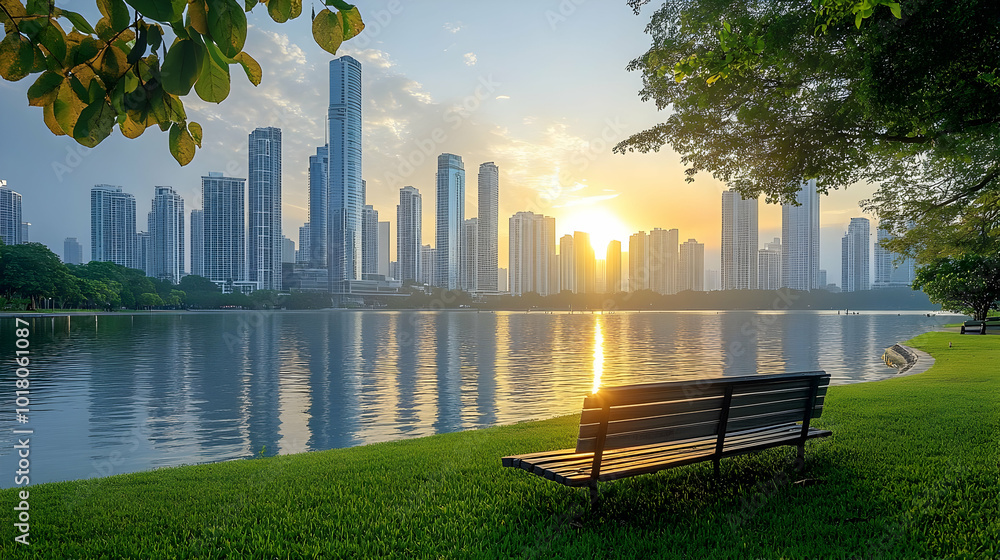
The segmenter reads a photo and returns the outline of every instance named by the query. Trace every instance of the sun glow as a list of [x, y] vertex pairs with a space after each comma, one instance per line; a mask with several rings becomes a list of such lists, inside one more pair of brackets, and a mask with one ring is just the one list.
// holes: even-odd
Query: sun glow
[[575, 231], [588, 232], [597, 259], [603, 259], [606, 254], [608, 243], [613, 240], [621, 241], [624, 248], [627, 244], [630, 229], [611, 211], [599, 206], [590, 206], [583, 208], [576, 208], [569, 210], [565, 216], [556, 217], [557, 229], [566, 234], [571, 234]]

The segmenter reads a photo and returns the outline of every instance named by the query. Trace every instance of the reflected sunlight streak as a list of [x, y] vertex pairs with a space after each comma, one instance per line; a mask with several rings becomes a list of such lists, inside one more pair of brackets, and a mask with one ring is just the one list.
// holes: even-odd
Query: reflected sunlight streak
[[601, 379], [603, 371], [603, 363], [604, 359], [603, 350], [603, 336], [601, 328], [600, 319], [596, 320], [595, 327], [593, 361], [594, 380], [593, 382], [592, 393], [596, 393], [599, 389], [601, 384]]

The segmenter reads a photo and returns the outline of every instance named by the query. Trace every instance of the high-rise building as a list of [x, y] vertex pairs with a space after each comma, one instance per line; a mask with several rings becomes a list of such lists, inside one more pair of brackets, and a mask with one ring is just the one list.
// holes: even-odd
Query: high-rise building
[[330, 103], [328, 111], [328, 191], [327, 236], [330, 291], [339, 292], [344, 289], [343, 281], [362, 279], [362, 212], [364, 204], [362, 177], [362, 77], [360, 62], [348, 55], [330, 61]]
[[328, 246], [328, 213], [330, 209], [329, 198], [329, 182], [327, 176], [329, 168], [328, 146], [316, 147], [316, 154], [309, 157], [308, 179], [309, 183], [309, 220], [308, 225], [309, 239], [307, 244], [300, 237], [300, 251], [308, 249], [305, 254], [300, 260], [311, 268], [327, 268]]
[[623, 291], [622, 286], [622, 250], [621, 241], [613, 240], [609, 242], [606, 253], [605, 266], [605, 292], [611, 294], [617, 293]]
[[91, 261], [112, 262], [123, 266], [145, 270], [145, 263], [140, 259], [136, 227], [136, 201], [132, 194], [124, 192], [121, 187], [106, 185], [97, 185], [91, 189]]
[[567, 234], [560, 238], [559, 249], [559, 290], [575, 292], [576, 288], [575, 275], [576, 266], [575, 263], [575, 256], [574, 239], [572, 235]]
[[377, 274], [381, 275], [385, 278], [392, 278], [390, 270], [390, 221], [381, 221], [377, 223], [378, 229], [378, 239]]
[[[299, 227], [299, 236], [298, 249], [296, 252], [296, 264], [302, 265], [306, 267], [310, 266], [310, 262], [311, 252], [310, 248], [312, 240], [310, 221]], [[325, 268], [321, 265], [315, 268]], [[325, 250], [321, 253], [325, 256]], [[325, 241], [325, 236], [322, 237]]]
[[21, 243], [30, 243], [30, 232], [31, 222], [21, 222], [20, 233]]
[[508, 293], [508, 269], [504, 268], [498, 268], [498, 291], [501, 293]]
[[820, 269], [818, 277], [821, 288], [826, 288], [828, 285], [827, 271], [824, 269]]
[[422, 282], [424, 277], [423, 270], [421, 221], [422, 217], [422, 207], [421, 196], [418, 190], [411, 186], [406, 186], [400, 189], [396, 215], [397, 219], [397, 261], [399, 269], [399, 281], [409, 280]]
[[78, 265], [83, 264], [83, 259], [82, 246], [75, 237], [67, 237], [64, 241], [63, 262], [66, 264], [71, 264]]
[[765, 247], [758, 252], [758, 289], [765, 290], [778, 290], [783, 286], [782, 275], [782, 244], [780, 238], [774, 238], [773, 242], [765, 243]]
[[696, 291], [705, 291], [704, 244], [698, 242], [693, 238], [680, 245], [679, 258], [679, 268], [678, 291], [683, 291], [687, 290]]
[[645, 232], [641, 231], [629, 236], [629, 291], [635, 291], [650, 289], [649, 278], [649, 260], [648, 237]]
[[146, 276], [153, 276], [152, 237], [149, 232], [137, 232], [137, 243], [138, 255], [136, 268], [143, 271]]
[[291, 239], [285, 236], [282, 236], [282, 253], [281, 251], [282, 264], [295, 264], [296, 255], [295, 242]]
[[176, 285], [184, 275], [185, 265], [185, 220], [184, 201], [170, 186], [155, 186], [148, 222], [148, 229], [150, 246], [148, 256], [149, 268], [148, 275], [160, 279], [168, 280]]
[[190, 226], [191, 238], [190, 242], [191, 252], [191, 275], [205, 276], [204, 261], [204, 215], [203, 210], [192, 210], [190, 217]]
[[893, 235], [886, 229], [878, 228], [878, 240], [874, 246], [874, 257], [875, 275], [873, 288], [878, 289], [884, 288], [905, 287], [911, 286], [915, 278], [915, 271], [914, 260], [891, 251], [885, 247], [885, 243], [893, 239]]
[[799, 205], [782, 204], [782, 249], [781, 259], [782, 275], [781, 286], [804, 291], [824, 287], [818, 278], [820, 248], [819, 195], [816, 189], [816, 179], [801, 182], [796, 198]]
[[433, 285], [434, 283], [437, 259], [437, 250], [428, 245], [422, 245], [419, 252], [420, 263], [420, 267], [418, 271], [420, 275], [419, 280], [422, 284]]
[[460, 156], [444, 153], [439, 156], [436, 178], [437, 191], [436, 204], [436, 241], [437, 261], [435, 285], [451, 290], [460, 288], [461, 230], [464, 221], [465, 199], [465, 174], [464, 165]]
[[371, 205], [366, 205], [363, 207], [362, 230], [362, 274], [378, 274], [378, 211]]
[[656, 228], [648, 234], [647, 240], [648, 246], [647, 255], [649, 288], [658, 294], [673, 294], [679, 291], [678, 287], [679, 261], [678, 255], [679, 233], [677, 229], [664, 230], [660, 228]]
[[734, 190], [727, 190], [722, 193], [722, 290], [756, 289], [758, 277], [758, 201], [754, 199], [747, 200]]
[[721, 275], [719, 270], [711, 269], [707, 269], [705, 272], [705, 291], [716, 291], [721, 290]]
[[281, 129], [273, 127], [255, 129], [249, 136], [249, 163], [248, 196], [249, 232], [247, 243], [248, 280], [256, 282], [259, 289], [270, 290], [280, 290], [282, 286], [282, 248], [281, 203], [281, 162], [282, 144]]
[[0, 240], [7, 245], [13, 245], [22, 243], [21, 235], [22, 211], [22, 196], [18, 193], [6, 187], [6, 181], [0, 180]]
[[497, 165], [493, 162], [487, 162], [480, 165], [478, 177], [478, 225], [477, 288], [479, 292], [494, 293], [498, 291], [498, 211], [499, 171]]
[[478, 292], [478, 258], [479, 254], [478, 241], [479, 227], [478, 218], [471, 218], [464, 221], [463, 225], [461, 243], [461, 289], [469, 293]]
[[203, 264], [204, 276], [228, 290], [226, 286], [236, 282], [245, 282], [247, 272], [246, 259], [245, 194], [245, 179], [226, 177], [221, 173], [212, 172], [202, 178], [203, 242]]
[[555, 248], [555, 218], [531, 212], [518, 212], [509, 219], [509, 261], [510, 277], [509, 290], [512, 295], [519, 295], [530, 292], [546, 295], [553, 294], [558, 287]]
[[577, 231], [573, 234], [574, 255], [574, 263], [575, 293], [596, 293], [596, 259], [595, 252], [591, 243], [589, 233]]
[[869, 248], [870, 226], [869, 221], [865, 218], [852, 218], [847, 231], [842, 240], [842, 277], [841, 292], [848, 292], [870, 290], [870, 255]]

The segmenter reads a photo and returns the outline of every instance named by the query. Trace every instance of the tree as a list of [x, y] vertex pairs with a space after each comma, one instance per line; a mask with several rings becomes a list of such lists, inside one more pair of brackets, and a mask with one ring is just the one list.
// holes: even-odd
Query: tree
[[[708, 171], [748, 198], [764, 195], [770, 203], [793, 202], [801, 180], [815, 178], [822, 193], [861, 182], [880, 184], [879, 192], [864, 205], [901, 239], [892, 246], [900, 250], [906, 243], [905, 231], [915, 225], [935, 226], [963, 224], [961, 214], [982, 214], [984, 200], [1000, 191], [1000, 90], [997, 86], [1000, 4], [992, 0], [911, 0], [901, 2], [830, 0], [669, 0], [653, 15], [647, 31], [652, 37], [652, 47], [627, 67], [643, 75], [642, 99], [654, 101], [658, 109], [670, 111], [666, 121], [630, 137], [615, 147], [617, 153], [655, 151], [667, 144], [681, 155], [690, 181], [698, 171]], [[632, 0], [633, 8], [649, 0]]]
[[[255, 86], [260, 84], [263, 69], [244, 49], [247, 32], [247, 14], [261, 3], [275, 22], [283, 23], [302, 14], [302, 0], [243, 0], [242, 5], [235, 0], [95, 0], [102, 17], [93, 26], [82, 14], [56, 7], [55, 0], [0, 0], [0, 20], [6, 33], [0, 44], [0, 77], [15, 82], [33, 74], [40, 74], [27, 92], [29, 105], [42, 107], [44, 122], [55, 135], [68, 135], [84, 146], [94, 147], [110, 135], [116, 123], [124, 136], [135, 139], [152, 125], [169, 132], [169, 151], [182, 166], [190, 162], [202, 141], [202, 128], [197, 122], [188, 122], [182, 100], [193, 89], [204, 102], [220, 103], [230, 94], [230, 65], [240, 65]], [[334, 55], [342, 42], [359, 34], [365, 26], [356, 7], [342, 0], [323, 0], [335, 10], [325, 8], [313, 17], [313, 36], [321, 47]]]
[[968, 254], [959, 257], [938, 259], [918, 269], [913, 287], [924, 291], [930, 298], [932, 302], [941, 304], [944, 309], [971, 315], [977, 320], [984, 320], [991, 309], [1000, 309], [1000, 255], [985, 256], [981, 255]]
[[0, 294], [10, 297], [30, 298], [34, 307], [39, 298], [49, 297], [55, 294], [58, 286], [66, 282], [67, 272], [61, 260], [44, 245], [39, 242], [14, 245], [0, 245]]

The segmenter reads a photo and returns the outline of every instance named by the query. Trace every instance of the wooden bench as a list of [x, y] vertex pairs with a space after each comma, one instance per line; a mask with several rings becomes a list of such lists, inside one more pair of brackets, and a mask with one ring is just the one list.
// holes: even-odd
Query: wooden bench
[[778, 446], [797, 445], [799, 465], [804, 458], [804, 444], [807, 439], [829, 436], [832, 432], [810, 428], [810, 420], [820, 416], [830, 376], [822, 371], [812, 372], [736, 377], [603, 388], [585, 398], [576, 448], [504, 457], [501, 465], [521, 469], [571, 487], [590, 486], [592, 499], [597, 498], [597, 483], [650, 473], [677, 466], [712, 460], [718, 477], [720, 459]]

